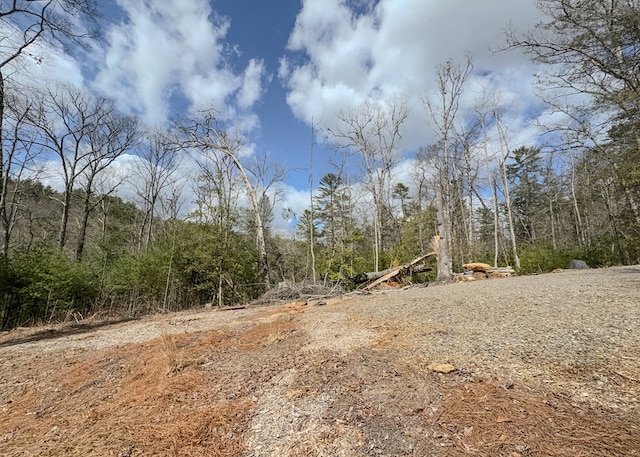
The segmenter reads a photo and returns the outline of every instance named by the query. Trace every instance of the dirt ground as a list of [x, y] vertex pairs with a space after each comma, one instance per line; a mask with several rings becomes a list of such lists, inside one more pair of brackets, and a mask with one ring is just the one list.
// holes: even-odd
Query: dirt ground
[[154, 316], [120, 323], [97, 322], [17, 330], [0, 335], [0, 456], [348, 456], [640, 456], [640, 270], [639, 266], [557, 273], [358, 294], [328, 300], [226, 311], [204, 311]]

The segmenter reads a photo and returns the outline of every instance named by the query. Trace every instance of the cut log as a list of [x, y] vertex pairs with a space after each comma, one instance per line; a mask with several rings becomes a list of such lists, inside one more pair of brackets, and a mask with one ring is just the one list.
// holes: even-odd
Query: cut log
[[487, 273], [508, 273], [513, 275], [516, 274], [516, 270], [510, 267], [497, 267], [493, 268], [489, 269], [491, 270], [487, 270]]
[[491, 267], [488, 269], [485, 268], [486, 264], [472, 263], [474, 264], [468, 264], [462, 265], [465, 269], [464, 273], [457, 274], [454, 280], [459, 281], [474, 281], [478, 279], [484, 279], [489, 277], [498, 278], [510, 277], [516, 275], [515, 271], [511, 266], [503, 267]]
[[377, 279], [373, 282], [363, 288], [363, 290], [367, 290], [372, 288], [398, 275], [411, 269], [418, 264], [427, 258], [432, 256], [436, 256], [438, 254], [435, 252], [430, 252], [419, 257], [415, 259], [411, 262], [400, 266], [387, 269], [385, 274]]
[[491, 269], [491, 265], [483, 263], [474, 262], [474, 263], [463, 264], [463, 268], [466, 270], [470, 270], [474, 272], [485, 272]]

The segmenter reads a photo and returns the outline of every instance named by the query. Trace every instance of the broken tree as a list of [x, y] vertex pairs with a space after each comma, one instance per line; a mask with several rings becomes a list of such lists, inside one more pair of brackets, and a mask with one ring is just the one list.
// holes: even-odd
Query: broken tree
[[400, 266], [394, 267], [378, 272], [361, 273], [350, 278], [353, 281], [357, 283], [363, 283], [369, 281], [373, 281], [362, 289], [364, 290], [368, 290], [394, 277], [409, 273], [410, 274], [431, 271], [432, 267], [424, 265], [419, 265], [422, 261], [429, 257], [437, 255], [435, 251], [421, 256], [406, 264]]

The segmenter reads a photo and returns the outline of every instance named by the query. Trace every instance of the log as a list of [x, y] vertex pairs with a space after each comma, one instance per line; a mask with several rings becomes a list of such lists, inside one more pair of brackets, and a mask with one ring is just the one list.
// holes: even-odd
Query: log
[[[360, 273], [348, 278], [354, 283], [359, 284], [375, 280], [384, 276], [391, 272], [396, 271], [398, 267], [393, 267], [378, 272], [374, 272]], [[432, 271], [433, 267], [426, 265], [416, 265], [410, 269], [410, 273], [415, 274], [427, 272]], [[399, 272], [398, 274], [403, 273]]]
[[472, 263], [464, 264], [463, 267], [466, 270], [470, 270], [474, 272], [485, 272], [491, 269], [491, 265], [488, 264], [475, 262], [476, 263]]
[[229, 311], [236, 310], [247, 309], [248, 307], [248, 305], [237, 305], [235, 306], [230, 306], [218, 308], [217, 311]]
[[352, 281], [357, 284], [363, 283], [375, 280], [383, 276], [396, 269], [395, 266], [391, 268], [387, 269], [377, 272], [372, 272], [360, 273], [348, 278]]
[[515, 276], [516, 274], [515, 270], [509, 266], [507, 267], [494, 267], [484, 273], [489, 277], [500, 278]]
[[490, 274], [492, 273], [507, 274], [515, 275], [516, 271], [511, 267], [494, 267], [486, 271]]
[[421, 262], [425, 259], [429, 257], [437, 255], [437, 252], [430, 252], [419, 257], [415, 259], [411, 262], [400, 266], [387, 269], [385, 274], [378, 278], [373, 282], [363, 288], [363, 290], [367, 290], [372, 288], [410, 269]]

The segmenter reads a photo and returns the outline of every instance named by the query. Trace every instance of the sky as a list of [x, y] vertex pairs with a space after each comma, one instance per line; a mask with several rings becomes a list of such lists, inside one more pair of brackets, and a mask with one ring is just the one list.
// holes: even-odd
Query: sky
[[412, 154], [421, 146], [429, 144], [434, 138], [422, 100], [435, 90], [435, 68], [449, 59], [461, 63], [470, 55], [475, 63], [467, 103], [488, 86], [510, 110], [514, 147], [535, 142], [535, 120], [549, 115], [536, 96], [533, 81], [534, 68], [524, 55], [514, 52], [492, 52], [504, 45], [506, 28], [524, 31], [541, 18], [533, 0], [278, 0], [101, 0], [104, 36], [79, 63], [66, 56], [54, 71], [70, 80], [82, 82], [114, 98], [121, 110], [139, 115], [146, 123], [160, 125], [172, 115], [200, 106], [214, 106], [231, 123], [238, 126], [250, 142], [249, 154], [264, 155], [289, 170], [277, 212], [289, 207], [298, 215], [309, 205], [309, 176], [312, 122], [319, 133], [314, 138], [313, 172], [315, 184], [327, 172], [334, 150], [322, 133], [338, 126], [337, 114], [353, 109], [367, 99], [382, 102], [399, 97], [407, 101], [411, 113], [403, 127], [399, 169], [410, 170]]

